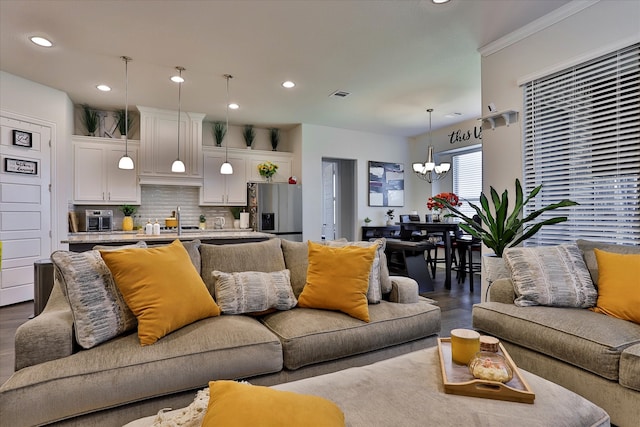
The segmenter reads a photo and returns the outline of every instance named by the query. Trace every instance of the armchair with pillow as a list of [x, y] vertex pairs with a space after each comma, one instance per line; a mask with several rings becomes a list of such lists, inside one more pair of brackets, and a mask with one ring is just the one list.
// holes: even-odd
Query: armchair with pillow
[[473, 325], [476, 330], [499, 337], [518, 366], [565, 387], [592, 401], [609, 413], [612, 423], [620, 427], [636, 426], [640, 416], [640, 247], [606, 244], [579, 239], [576, 244], [506, 249], [503, 257], [512, 277], [495, 280], [490, 288], [488, 301], [475, 305], [473, 309]]
[[19, 327], [15, 339], [16, 371], [0, 388], [0, 411], [3, 425], [122, 425], [167, 407], [183, 407], [193, 400], [194, 393], [212, 381], [246, 379], [256, 385], [272, 385], [367, 364], [434, 345], [440, 328], [440, 309], [419, 296], [417, 283], [409, 278], [389, 276], [384, 257], [384, 238], [371, 242], [333, 242], [325, 244], [292, 242], [273, 239], [264, 242], [219, 245], [175, 241], [170, 245], [148, 248], [144, 246], [76, 253], [58, 250], [51, 257], [55, 267], [55, 284], [43, 313]]

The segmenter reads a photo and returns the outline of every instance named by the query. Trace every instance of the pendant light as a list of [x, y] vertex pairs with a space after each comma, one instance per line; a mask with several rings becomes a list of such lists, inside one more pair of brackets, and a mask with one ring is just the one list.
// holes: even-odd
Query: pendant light
[[171, 171], [175, 173], [184, 173], [186, 169], [184, 163], [180, 159], [180, 130], [181, 108], [181, 88], [183, 80], [181, 75], [185, 68], [179, 66], [175, 68], [179, 71], [179, 76], [177, 80], [179, 87], [178, 105], [177, 136], [177, 149], [178, 147], [177, 159], [173, 162], [171, 167]]
[[451, 165], [452, 164], [443, 162], [439, 165], [435, 164], [433, 153], [434, 149], [431, 139], [431, 114], [434, 109], [429, 109], [425, 110], [429, 113], [429, 129], [428, 138], [429, 142], [427, 160], [423, 163], [413, 163], [412, 166], [414, 173], [421, 179], [431, 183], [436, 180], [438, 180], [446, 176], [450, 169]]
[[128, 154], [128, 124], [129, 126], [128, 117], [128, 62], [132, 60], [132, 58], [125, 56], [121, 56], [121, 58], [125, 63], [125, 136], [125, 153], [120, 159], [118, 165], [118, 169], [129, 170], [134, 170], [134, 163], [132, 158]]
[[[229, 80], [234, 77], [228, 73], [223, 76], [226, 78], [226, 94], [227, 98], [226, 107], [226, 134], [228, 134], [229, 130], [228, 128], [229, 124]], [[229, 145], [225, 143], [225, 162], [221, 165], [220, 170], [220, 174], [229, 175], [233, 174], [233, 169], [232, 165], [228, 161], [227, 153], [228, 151], [227, 146]]]

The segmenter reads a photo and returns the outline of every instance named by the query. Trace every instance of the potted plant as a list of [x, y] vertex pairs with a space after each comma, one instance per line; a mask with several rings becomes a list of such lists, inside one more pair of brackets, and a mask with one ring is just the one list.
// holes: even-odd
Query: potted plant
[[240, 227], [240, 214], [243, 208], [239, 207], [232, 207], [230, 208], [233, 218], [234, 218], [233, 227], [235, 229], [239, 229]]
[[202, 213], [199, 217], [199, 229], [203, 229], [202, 230], [206, 229], [206, 216], [203, 214]]
[[543, 226], [557, 224], [568, 220], [567, 216], [560, 216], [533, 223], [532, 222], [544, 212], [570, 206], [578, 205], [578, 203], [567, 199], [548, 205], [521, 218], [523, 209], [541, 190], [542, 185], [535, 187], [525, 200], [520, 182], [517, 178], [515, 184], [515, 203], [512, 213], [508, 213], [509, 203], [508, 192], [506, 188], [500, 197], [494, 187], [490, 187], [490, 194], [493, 207], [489, 205], [489, 200], [483, 192], [480, 196], [480, 207], [470, 203], [469, 204], [476, 212], [479, 222], [461, 212], [446, 199], [435, 197], [434, 200], [444, 205], [451, 212], [448, 216], [458, 217], [462, 222], [458, 226], [472, 236], [480, 240], [495, 253], [495, 257], [484, 257], [487, 273], [487, 279], [489, 283], [501, 277], [508, 277], [509, 275], [502, 259], [503, 252], [507, 248], [516, 246], [536, 234]]
[[480, 219], [480, 223], [460, 212], [448, 199], [435, 197], [434, 200], [442, 204], [451, 212], [448, 216], [456, 217], [462, 220], [459, 227], [472, 236], [479, 239], [500, 258], [506, 248], [516, 246], [536, 234], [542, 226], [555, 224], [567, 221], [568, 217], [562, 216], [551, 218], [535, 223], [530, 223], [544, 212], [570, 206], [578, 205], [578, 203], [567, 199], [549, 205], [533, 212], [524, 218], [520, 219], [524, 206], [540, 192], [542, 184], [533, 189], [526, 199], [523, 199], [523, 192], [520, 182], [517, 178], [515, 182], [516, 196], [515, 205], [510, 215], [507, 211], [509, 206], [508, 190], [504, 190], [501, 197], [492, 186], [490, 192], [493, 208], [489, 206], [489, 201], [485, 194], [481, 192], [480, 199], [481, 207], [469, 203]]
[[270, 140], [272, 148], [272, 151], [276, 151], [279, 143], [280, 134], [280, 130], [276, 128], [272, 128], [269, 130], [270, 134]]
[[223, 122], [217, 121], [213, 123], [213, 133], [215, 140], [216, 145], [217, 147], [221, 147], [222, 143], [227, 131], [226, 126]]
[[136, 207], [131, 205], [125, 204], [120, 207], [120, 209], [124, 215], [122, 226], [123, 231], [133, 231], [133, 220], [132, 215], [137, 211]]
[[95, 133], [98, 127], [99, 117], [97, 111], [91, 108], [85, 104], [83, 107], [83, 117], [82, 121], [86, 128], [89, 136], [95, 136]]
[[122, 137], [128, 136], [127, 133], [128, 130], [131, 130], [133, 122], [133, 116], [125, 113], [127, 112], [123, 109], [116, 111], [116, 116], [117, 126], [120, 133]]
[[243, 131], [243, 135], [246, 145], [247, 149], [251, 149], [253, 142], [255, 138], [255, 132], [253, 128], [253, 125], [245, 125]]
[[372, 221], [369, 217], [365, 217], [364, 220], [364, 224], [365, 226], [369, 226]]

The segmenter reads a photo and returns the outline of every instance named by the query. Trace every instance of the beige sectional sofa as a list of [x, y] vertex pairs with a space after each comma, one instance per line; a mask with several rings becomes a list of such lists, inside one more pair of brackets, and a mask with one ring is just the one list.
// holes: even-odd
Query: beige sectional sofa
[[[418, 285], [409, 278], [388, 276], [383, 259], [380, 265], [381, 282], [386, 281], [390, 284], [379, 303], [368, 305], [370, 323], [359, 320], [337, 311], [298, 307], [256, 316], [224, 314], [199, 320], [170, 333], [152, 345], [141, 346], [135, 329], [88, 349], [80, 349], [75, 339], [73, 317], [57, 275], [51, 296], [43, 313], [22, 325], [16, 333], [16, 372], [0, 389], [1, 424], [9, 426], [43, 425], [112, 426], [157, 413], [162, 408], [187, 406], [197, 391], [216, 379], [247, 379], [253, 384], [272, 385], [370, 363], [435, 345], [440, 326], [440, 309], [418, 295]], [[291, 285], [297, 298], [303, 289], [306, 278], [307, 246], [303, 243], [273, 239], [264, 242], [229, 245], [192, 245], [188, 253], [212, 295], [212, 270], [231, 272], [256, 271], [270, 272], [288, 269], [291, 274]]]
[[[612, 424], [622, 427], [637, 426], [640, 419], [640, 325], [633, 322], [612, 317], [581, 308], [570, 308], [543, 306], [519, 307], [513, 304], [516, 296], [511, 278], [501, 278], [490, 286], [488, 301], [475, 305], [473, 309], [473, 327], [477, 330], [500, 338], [519, 367], [565, 387], [581, 395], [606, 410], [610, 415]], [[617, 253], [640, 253], [640, 247], [603, 244], [579, 239], [577, 244], [582, 253], [594, 283], [598, 281], [598, 266], [593, 252], [594, 248]]]

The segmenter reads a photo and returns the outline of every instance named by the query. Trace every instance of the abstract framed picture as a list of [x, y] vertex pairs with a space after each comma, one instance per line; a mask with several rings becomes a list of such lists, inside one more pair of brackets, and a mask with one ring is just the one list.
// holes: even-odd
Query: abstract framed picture
[[368, 161], [369, 185], [369, 206], [394, 207], [400, 207], [404, 206], [404, 165], [401, 163], [393, 163], [373, 161]]

